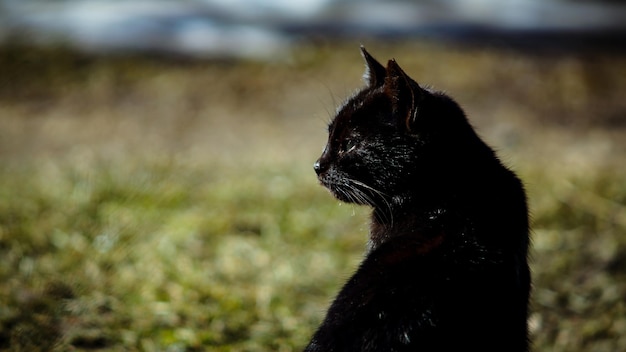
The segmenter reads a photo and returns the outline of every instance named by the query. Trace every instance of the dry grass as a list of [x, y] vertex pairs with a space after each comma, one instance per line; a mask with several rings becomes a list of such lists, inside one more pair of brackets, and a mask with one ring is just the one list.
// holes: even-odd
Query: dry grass
[[[44, 51], [19, 48], [0, 49], [0, 257], [0, 349], [15, 350], [188, 350], [295, 350], [303, 346], [320, 320], [329, 301], [360, 260], [367, 229], [367, 210], [338, 204], [317, 184], [310, 166], [325, 143], [325, 124], [336, 103], [361, 84], [362, 66], [356, 44], [303, 45], [282, 62], [267, 64], [247, 62], [177, 62], [136, 58], [90, 58], [59, 50]], [[533, 269], [535, 286], [531, 324], [536, 351], [614, 351], [626, 349], [626, 238], [626, 184], [622, 173], [626, 160], [626, 99], [626, 57], [598, 53], [543, 55], [418, 43], [371, 44], [367, 48], [380, 59], [394, 57], [418, 81], [446, 90], [463, 105], [480, 132], [523, 177], [528, 187], [534, 221]]]

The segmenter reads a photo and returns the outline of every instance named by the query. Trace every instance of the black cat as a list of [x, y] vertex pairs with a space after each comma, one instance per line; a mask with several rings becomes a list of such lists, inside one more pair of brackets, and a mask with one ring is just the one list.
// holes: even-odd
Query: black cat
[[366, 62], [365, 87], [346, 101], [329, 126], [329, 139], [325, 149], [314, 167], [321, 183], [342, 201], [373, 206], [370, 240], [366, 257], [331, 305], [323, 322], [307, 347], [309, 351], [529, 351], [527, 325], [530, 278], [527, 256], [529, 242], [528, 213], [523, 185], [514, 173], [501, 164], [494, 152], [476, 134], [458, 104], [445, 94], [421, 87], [403, 72], [395, 60], [390, 60], [385, 68], [362, 48], [362, 54]]

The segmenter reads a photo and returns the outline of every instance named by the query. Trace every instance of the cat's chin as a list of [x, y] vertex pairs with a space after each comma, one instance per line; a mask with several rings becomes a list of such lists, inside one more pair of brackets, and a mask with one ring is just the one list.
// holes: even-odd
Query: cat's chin
[[362, 201], [358, 200], [353, 197], [349, 195], [332, 190], [330, 190], [330, 191], [336, 199], [344, 203], [350, 203], [360, 205], [369, 205], [369, 204]]
[[327, 172], [319, 175], [318, 178], [320, 182], [325, 188], [331, 192], [335, 198], [343, 202], [361, 205], [365, 205], [374, 206], [378, 199], [375, 194], [371, 191], [375, 190], [368, 186], [363, 182], [351, 177], [342, 174], [338, 172]]
[[364, 193], [359, 191], [354, 188], [345, 188], [340, 186], [332, 185], [327, 185], [322, 183], [336, 199], [342, 202], [360, 205], [364, 205], [373, 206], [372, 201], [370, 197]]

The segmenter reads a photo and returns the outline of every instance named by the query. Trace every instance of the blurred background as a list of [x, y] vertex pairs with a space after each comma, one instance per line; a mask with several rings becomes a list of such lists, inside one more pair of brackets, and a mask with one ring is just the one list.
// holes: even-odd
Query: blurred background
[[618, 1], [552, 0], [505, 0], [385, 1], [329, 0], [65, 1], [1, 0], [0, 5], [0, 343], [0, 350], [251, 351], [289, 351], [302, 349], [324, 315], [326, 307], [362, 258], [368, 230], [368, 209], [339, 203], [319, 185], [311, 168], [326, 142], [326, 126], [338, 104], [362, 85], [363, 63], [358, 49], [362, 43], [381, 63], [394, 57], [417, 82], [447, 92], [463, 106], [476, 130], [526, 182], [532, 212], [534, 289], [530, 325], [535, 351], [626, 351], [626, 178], [626, 3]]

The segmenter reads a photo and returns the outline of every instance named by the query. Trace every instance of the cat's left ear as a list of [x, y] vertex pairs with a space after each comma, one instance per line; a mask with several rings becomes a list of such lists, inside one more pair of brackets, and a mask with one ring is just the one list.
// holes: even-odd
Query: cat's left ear
[[363, 76], [365, 81], [371, 87], [378, 87], [383, 85], [385, 79], [386, 71], [385, 67], [381, 64], [374, 58], [368, 53], [364, 46], [360, 46], [361, 53], [366, 63], [366, 68], [365, 72]]
[[410, 132], [418, 114], [418, 102], [423, 98], [424, 90], [403, 71], [394, 59], [388, 61], [386, 72], [386, 76], [384, 85], [386, 94], [390, 97], [393, 105], [394, 115], [399, 117], [406, 126], [407, 130]]

